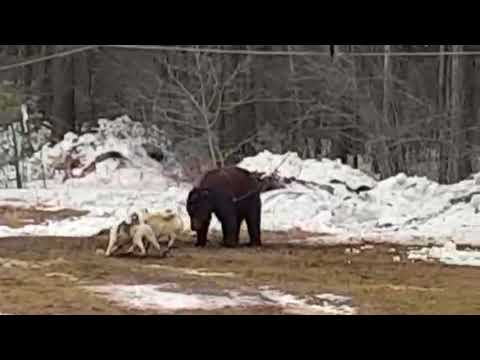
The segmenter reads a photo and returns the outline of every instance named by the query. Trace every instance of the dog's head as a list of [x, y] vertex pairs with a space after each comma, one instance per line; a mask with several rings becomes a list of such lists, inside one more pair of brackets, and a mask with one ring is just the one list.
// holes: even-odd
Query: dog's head
[[146, 208], [141, 210], [135, 209], [129, 213], [131, 214], [129, 215], [128, 216], [128, 221], [130, 225], [138, 225], [145, 222], [146, 217], [149, 213], [149, 212]]
[[130, 214], [129, 219], [129, 224], [132, 225], [139, 225], [140, 223], [140, 214], [138, 212], [134, 212]]
[[195, 188], [189, 193], [186, 206], [187, 207], [187, 211], [191, 219], [191, 227], [192, 231], [198, 231], [202, 228], [204, 224], [210, 220], [213, 209], [213, 204], [211, 200], [211, 191], [207, 189]]

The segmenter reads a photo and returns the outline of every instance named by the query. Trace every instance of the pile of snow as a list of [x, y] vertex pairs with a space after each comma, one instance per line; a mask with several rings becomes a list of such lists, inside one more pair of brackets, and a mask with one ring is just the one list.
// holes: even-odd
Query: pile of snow
[[[297, 228], [307, 232], [326, 234], [329, 238], [309, 239], [311, 243], [323, 243], [388, 242], [407, 245], [442, 245], [451, 240], [458, 244], [480, 245], [480, 195], [473, 196], [470, 202], [460, 202], [452, 205], [451, 200], [480, 190], [480, 175], [457, 184], [445, 186], [421, 177], [411, 177], [401, 174], [379, 182], [362, 172], [332, 160], [303, 160], [295, 153], [275, 154], [265, 151], [253, 157], [246, 158], [238, 165], [248, 170], [269, 173], [278, 170], [279, 175], [288, 178], [294, 177], [306, 182], [332, 186], [333, 194], [319, 187], [293, 183], [286, 188], [262, 194], [262, 230], [285, 231]], [[189, 222], [185, 207], [186, 197], [192, 185], [174, 180], [181, 170], [170, 151], [169, 141], [160, 130], [131, 121], [127, 116], [112, 121], [100, 120], [96, 131], [79, 136], [69, 132], [63, 141], [53, 147], [45, 146], [28, 161], [32, 181], [26, 183], [27, 190], [8, 189], [8, 198], [16, 200], [15, 205], [30, 206], [48, 206], [52, 209], [67, 208], [90, 211], [85, 217], [13, 229], [0, 226], [0, 236], [33, 235], [74, 236], [91, 236], [125, 218], [133, 209], [147, 208], [153, 211], [170, 208], [178, 211], [185, 221]], [[64, 185], [61, 181], [62, 174], [49, 178], [46, 185], [40, 180], [42, 169], [47, 169], [49, 174], [73, 146], [77, 146], [85, 164], [106, 151], [118, 151], [132, 161], [123, 166], [112, 160], [101, 163], [95, 172], [81, 179], [70, 179]], [[152, 144], [160, 148], [167, 159], [161, 163], [150, 158], [143, 149], [143, 144]], [[332, 179], [344, 182], [351, 188], [368, 187], [373, 190], [357, 194], [341, 184], [331, 184]], [[215, 218], [211, 228], [221, 230], [220, 224]], [[10, 200], [1, 204], [13, 204]]]
[[210, 311], [228, 308], [244, 308], [264, 306], [281, 308], [284, 313], [309, 315], [354, 315], [356, 310], [350, 305], [350, 299], [329, 294], [315, 296], [317, 304], [311, 304], [305, 299], [301, 299], [285, 293], [267, 288], [263, 288], [252, 295], [242, 294], [236, 291], [229, 291], [221, 295], [216, 295], [181, 292], [175, 284], [165, 284], [163, 285], [116, 285], [88, 287], [87, 289], [107, 298], [123, 306], [138, 310], [151, 310], [161, 312], [203, 310]]
[[[125, 219], [128, 213], [135, 209], [146, 208], [154, 211], [166, 208], [178, 209], [182, 217], [187, 218], [183, 205], [190, 185], [171, 180], [181, 175], [180, 167], [170, 151], [170, 145], [165, 135], [153, 125], [147, 127], [124, 116], [111, 121], [99, 119], [98, 127], [94, 132], [81, 135], [67, 133], [62, 141], [52, 147], [46, 145], [25, 163], [29, 175], [25, 184], [26, 189], [8, 189], [8, 201], [1, 201], [2, 205], [47, 207], [51, 210], [66, 209], [80, 209], [90, 212], [87, 216], [37, 225], [31, 225], [17, 229], [0, 226], [0, 236], [91, 236], [121, 220]], [[83, 178], [69, 179], [66, 183], [62, 183], [63, 173], [55, 173], [54, 168], [63, 162], [74, 145], [78, 149], [82, 163], [86, 166], [99, 155], [109, 151], [117, 151], [129, 160], [124, 166], [120, 166], [120, 161], [109, 160], [99, 163], [95, 171]], [[149, 157], [144, 148], [146, 144], [155, 146], [164, 154], [165, 160], [160, 163]], [[42, 178], [46, 172], [47, 177], [46, 186]]]
[[[138, 184], [138, 178], [150, 179], [167, 168], [173, 171], [180, 169], [170, 149], [171, 145], [165, 134], [154, 125], [146, 125], [133, 121], [126, 115], [113, 120], [99, 119], [97, 127], [82, 135], [67, 133], [62, 141], [52, 147], [48, 143], [22, 164], [26, 169], [23, 180], [29, 188], [44, 187], [43, 178], [47, 178], [48, 187], [59, 185], [64, 174], [55, 173], [54, 169], [63, 163], [67, 155], [74, 146], [78, 151], [82, 162], [85, 167], [92, 162], [97, 156], [110, 151], [116, 151], [120, 153], [134, 164], [133, 169], [118, 169], [119, 162], [110, 160], [99, 165], [96, 174], [83, 179], [75, 179], [73, 183], [104, 185], [132, 186]], [[166, 156], [163, 165], [148, 157], [143, 145], [149, 145], [157, 148]], [[5, 167], [3, 171], [12, 171], [11, 167]], [[77, 175], [82, 169], [76, 169]], [[5, 132], [4, 137], [9, 135]]]
[[458, 251], [455, 242], [448, 242], [442, 247], [425, 248], [418, 250], [410, 251], [408, 256], [409, 260], [422, 261], [430, 262], [431, 261], [437, 261], [447, 265], [458, 266], [469, 266], [476, 267], [480, 266], [480, 251]]
[[480, 202], [478, 195], [473, 197], [471, 203], [450, 204], [450, 200], [480, 190], [479, 177], [452, 185], [440, 185], [423, 177], [411, 177], [401, 174], [379, 182], [358, 170], [353, 169], [339, 161], [323, 160], [301, 160], [295, 152], [279, 155], [266, 151], [254, 157], [245, 159], [238, 165], [249, 170], [270, 173], [280, 165], [278, 171], [281, 176], [327, 185], [332, 180], [340, 180], [355, 190], [363, 185], [374, 189], [359, 195], [349, 192], [343, 184], [330, 184], [336, 189], [333, 195], [317, 188], [294, 184], [286, 189], [276, 190], [263, 195], [264, 227], [270, 229], [285, 230], [297, 227], [305, 231], [335, 234], [339, 236], [340, 242], [349, 242], [352, 235], [371, 241], [410, 244], [426, 244], [433, 243], [442, 244], [453, 238], [458, 243], [480, 243], [480, 233], [476, 228], [480, 226], [480, 217], [477, 213]]
[[334, 161], [328, 159], [318, 160], [311, 159], [307, 160], [302, 160], [297, 153], [288, 153], [281, 155], [273, 154], [268, 151], [264, 151], [253, 157], [246, 158], [237, 165], [249, 171], [259, 171], [269, 174], [276, 170], [281, 177], [293, 177], [303, 180], [323, 184], [327, 184], [332, 180], [344, 180], [351, 188], [357, 188], [363, 185], [374, 187], [376, 184], [375, 180], [359, 170], [353, 169], [346, 165], [342, 164], [340, 160]]

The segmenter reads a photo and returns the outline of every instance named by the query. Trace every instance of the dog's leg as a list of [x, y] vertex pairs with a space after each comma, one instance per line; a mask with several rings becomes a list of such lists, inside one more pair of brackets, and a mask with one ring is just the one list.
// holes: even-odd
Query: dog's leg
[[166, 251], [164, 252], [164, 256], [167, 256], [170, 252], [173, 247], [174, 244], [176, 239], [176, 235], [173, 233], [172, 233], [168, 235], [169, 240]]
[[140, 250], [141, 256], [146, 256], [146, 251], [143, 242], [143, 233], [139, 231], [137, 231], [134, 236], [133, 241], [134, 246], [137, 246]]
[[169, 241], [167, 247], [169, 249], [171, 249], [173, 246], [176, 240], [176, 234], [172, 233], [170, 234], [169, 235]]
[[172, 233], [168, 235], [169, 243], [168, 241], [167, 249], [164, 251], [163, 256], [165, 257], [170, 253], [173, 246], [175, 242], [176, 238], [175, 234]]
[[157, 238], [156, 237], [155, 232], [154, 234], [153, 230], [149, 230], [151, 231], [146, 231], [145, 236], [146, 237], [148, 242], [147, 244], [150, 245], [151, 243], [156, 250], [160, 252], [161, 250], [161, 248]]
[[112, 256], [119, 248], [119, 247], [115, 245], [116, 246], [114, 246], [106, 251], [105, 256], [108, 257]]
[[106, 251], [105, 254], [106, 257], [110, 257], [113, 252], [117, 250], [118, 246], [117, 245], [118, 227], [115, 227], [111, 229], [110, 234], [109, 243]]
[[130, 254], [134, 253], [135, 245], [136, 244], [132, 244], [129, 249], [128, 249], [126, 253], [129, 254]]

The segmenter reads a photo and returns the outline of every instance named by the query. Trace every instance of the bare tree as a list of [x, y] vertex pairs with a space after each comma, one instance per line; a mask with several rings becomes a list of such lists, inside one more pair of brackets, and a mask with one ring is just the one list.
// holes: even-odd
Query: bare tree
[[[236, 85], [235, 80], [247, 71], [251, 57], [247, 57], [242, 61], [229, 73], [223, 72], [223, 64], [214, 62], [211, 55], [196, 53], [193, 60], [193, 65], [186, 68], [180, 68], [172, 64], [165, 58], [164, 63], [168, 76], [165, 92], [173, 99], [177, 99], [172, 108], [168, 108], [160, 106], [157, 109], [167, 121], [193, 128], [206, 137], [211, 162], [213, 166], [223, 165], [230, 149], [220, 149], [218, 135], [215, 130], [221, 115], [226, 112], [230, 112], [243, 105], [252, 101], [254, 94], [247, 91], [242, 91]], [[181, 73], [187, 73], [192, 76], [188, 81], [181, 79]], [[224, 101], [227, 94], [230, 101]]]

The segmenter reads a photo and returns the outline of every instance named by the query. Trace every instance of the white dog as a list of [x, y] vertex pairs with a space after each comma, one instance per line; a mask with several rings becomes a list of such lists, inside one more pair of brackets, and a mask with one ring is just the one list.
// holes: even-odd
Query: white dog
[[139, 215], [135, 213], [130, 216], [130, 217], [128, 222], [124, 221], [119, 224], [112, 227], [110, 233], [109, 243], [106, 251], [105, 256], [109, 257], [116, 251], [128, 244], [132, 244], [127, 253], [133, 253], [136, 247], [138, 247], [142, 256], [146, 256], [147, 251], [142, 240], [146, 239], [148, 241], [148, 245], [152, 245], [159, 251], [161, 250], [154, 231], [151, 226], [141, 221]]

